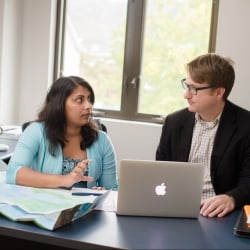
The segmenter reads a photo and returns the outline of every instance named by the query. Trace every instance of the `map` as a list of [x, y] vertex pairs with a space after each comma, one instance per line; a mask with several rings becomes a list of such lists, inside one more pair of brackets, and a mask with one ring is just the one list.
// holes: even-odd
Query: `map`
[[108, 192], [98, 195], [92, 194], [89, 190], [88, 195], [72, 195], [71, 190], [61, 189], [56, 189], [36, 188], [2, 183], [0, 186], [1, 191], [0, 196], [0, 214], [14, 221], [33, 221], [34, 223], [42, 228], [50, 230], [54, 230], [75, 220], [83, 216], [89, 212], [102, 201]]

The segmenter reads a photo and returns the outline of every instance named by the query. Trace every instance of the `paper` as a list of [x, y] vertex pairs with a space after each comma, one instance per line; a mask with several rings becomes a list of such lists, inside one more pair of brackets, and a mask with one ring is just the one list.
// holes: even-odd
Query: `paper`
[[109, 212], [116, 212], [117, 210], [117, 191], [110, 191], [110, 192], [107, 196], [104, 201], [95, 207], [95, 210], [99, 210]]
[[2, 184], [4, 185], [0, 185], [1, 194], [0, 195], [0, 202], [15, 205], [29, 213], [49, 214], [67, 209], [80, 204], [84, 202], [87, 203], [92, 203], [95, 197], [89, 196], [83, 197], [79, 197], [71, 196], [68, 190], [35, 188], [23, 186], [7, 184]]
[[[102, 202], [97, 205], [96, 205], [94, 209], [97, 210], [112, 212], [116, 212], [117, 196], [117, 191], [111, 190], [110, 189], [109, 193], [103, 202]], [[99, 190], [84, 188], [78, 188], [76, 187], [71, 189], [72, 195], [81, 196], [91, 195], [98, 196], [106, 193], [108, 191], [106, 190]]]
[[90, 195], [86, 196], [73, 196], [70, 190], [58, 189], [35, 188], [17, 185], [5, 184], [0, 184], [0, 214], [14, 221], [32, 221], [39, 226], [45, 229], [54, 230], [79, 218], [91, 211], [103, 201], [108, 192], [99, 196]]

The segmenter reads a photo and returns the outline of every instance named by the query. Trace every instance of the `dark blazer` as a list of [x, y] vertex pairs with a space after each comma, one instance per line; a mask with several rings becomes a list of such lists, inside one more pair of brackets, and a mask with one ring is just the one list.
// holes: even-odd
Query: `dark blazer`
[[[216, 194], [227, 194], [233, 197], [236, 203], [236, 208], [240, 208], [245, 204], [250, 204], [250, 112], [228, 101], [227, 100], [221, 117], [220, 123], [217, 131], [211, 156], [211, 164], [210, 171], [212, 184]], [[194, 123], [195, 121], [195, 114], [191, 112], [186, 108], [171, 114], [167, 116], [164, 123], [160, 140], [156, 153], [156, 160], [177, 161], [188, 161], [189, 152], [190, 150]]]

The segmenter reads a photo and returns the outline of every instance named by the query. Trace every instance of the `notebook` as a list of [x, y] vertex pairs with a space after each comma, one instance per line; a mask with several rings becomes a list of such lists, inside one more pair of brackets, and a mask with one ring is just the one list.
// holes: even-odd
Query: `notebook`
[[117, 197], [117, 215], [146, 216], [172, 217], [197, 218], [199, 214], [204, 174], [204, 165], [196, 163], [165, 161], [143, 160], [124, 159], [120, 161], [119, 178], [119, 183]]
[[243, 209], [241, 210], [236, 223], [234, 227], [234, 233], [236, 236], [250, 238], [250, 223], [249, 218], [250, 218], [248, 214], [249, 213], [250, 205], [244, 205]]

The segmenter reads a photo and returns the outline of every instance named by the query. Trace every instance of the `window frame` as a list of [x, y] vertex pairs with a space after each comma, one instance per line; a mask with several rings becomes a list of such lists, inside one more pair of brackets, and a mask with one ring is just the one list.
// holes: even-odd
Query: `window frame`
[[[137, 113], [138, 106], [140, 82], [140, 76], [143, 44], [144, 26], [146, 5], [147, 1], [145, 0], [128, 0], [127, 9], [126, 32], [124, 53], [123, 76], [122, 82], [121, 105], [120, 111], [100, 109], [95, 108], [93, 111], [95, 117], [101, 117], [126, 120], [137, 121], [162, 124], [166, 115], [160, 115]], [[54, 76], [54, 80], [63, 75], [62, 72], [64, 37], [64, 33], [66, 10], [67, 0], [58, 0], [57, 7], [56, 25], [55, 46]], [[215, 52], [217, 28], [219, 5], [219, 0], [212, 0], [211, 20], [210, 27], [210, 34], [208, 52]], [[142, 32], [138, 32], [139, 29]]]

